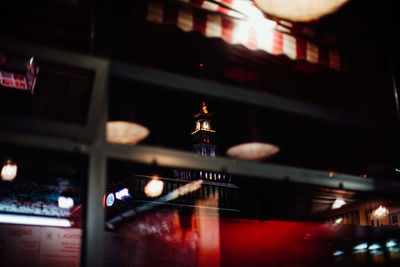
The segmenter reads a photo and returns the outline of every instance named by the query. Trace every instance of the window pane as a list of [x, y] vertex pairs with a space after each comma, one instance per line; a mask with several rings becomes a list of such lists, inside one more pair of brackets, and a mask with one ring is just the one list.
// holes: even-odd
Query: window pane
[[2, 176], [0, 194], [0, 261], [2, 266], [80, 266], [82, 231], [82, 215], [85, 198], [85, 191], [87, 179], [87, 158], [80, 155], [10, 146], [0, 145]]
[[[106, 264], [112, 264], [119, 266], [157, 266], [161, 264], [169, 266], [285, 266], [297, 264], [304, 266], [381, 266], [381, 264], [398, 264], [400, 230], [390, 226], [389, 213], [400, 208], [400, 199], [396, 196], [349, 191], [287, 182], [273, 182], [267, 179], [258, 179], [250, 177], [236, 176], [224, 173], [232, 179], [225, 181], [199, 177], [200, 170], [171, 169], [114, 160], [108, 160], [108, 185], [105, 197], [106, 219]], [[341, 206], [334, 205], [339, 198], [343, 201]], [[353, 214], [359, 214], [359, 219], [351, 220]], [[188, 178], [183, 179], [182, 173], [186, 173]], [[212, 174], [212, 171], [202, 170]]]
[[[11, 115], [17, 115], [23, 117], [39, 119], [82, 125], [86, 124], [94, 74], [91, 70], [58, 64], [41, 60], [34, 57], [34, 61], [38, 68], [37, 77], [33, 90], [23, 90], [12, 87], [0, 86], [0, 111], [4, 116]], [[23, 63], [29, 59], [25, 57], [16, 56], [0, 51], [1, 56], [10, 61], [12, 60]], [[7, 65], [2, 65], [0, 70], [11, 74], [28, 70], [20, 70], [8, 69]]]
[[[336, 174], [341, 173], [351, 174], [361, 178], [391, 179], [396, 180], [400, 174], [398, 163], [398, 154], [399, 140], [394, 128], [376, 128], [372, 125], [359, 124], [357, 120], [350, 122], [339, 122], [335, 120], [314, 118], [297, 113], [293, 113], [210, 97], [180, 92], [167, 87], [153, 86], [143, 83], [137, 83], [115, 78], [111, 80], [109, 120], [130, 122], [143, 127], [130, 133], [121, 129], [115, 131], [120, 134], [127, 133], [134, 141], [117, 136], [113, 142], [129, 144], [138, 143], [181, 149], [211, 156], [224, 156], [245, 160], [274, 163], [291, 166], [327, 171], [329, 177], [334, 179]], [[202, 125], [205, 121], [211, 125], [209, 129], [196, 129], [198, 121]], [[262, 145], [248, 145], [241, 148], [237, 145], [262, 142]], [[346, 115], [339, 115], [338, 120], [346, 120]], [[203, 112], [204, 107], [208, 113]]]

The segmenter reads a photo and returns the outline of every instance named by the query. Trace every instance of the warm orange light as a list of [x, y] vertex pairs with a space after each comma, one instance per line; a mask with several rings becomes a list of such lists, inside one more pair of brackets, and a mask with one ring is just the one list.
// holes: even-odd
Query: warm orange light
[[207, 108], [207, 107], [204, 101], [202, 103], [202, 112], [206, 114], [208, 113]]
[[10, 160], [7, 160], [5, 164], [3, 166], [1, 172], [1, 177], [3, 181], [10, 181], [14, 180], [17, 175], [17, 169], [18, 169], [17, 165]]
[[345, 205], [346, 205], [346, 204], [345, 200], [341, 198], [337, 198], [332, 205], [332, 209], [338, 209]]
[[329, 177], [332, 178], [333, 176], [333, 172], [331, 170], [329, 173]]
[[379, 207], [372, 212], [372, 216], [375, 217], [379, 217], [377, 218], [385, 216], [389, 214], [389, 210], [385, 207], [381, 205]]
[[326, 15], [334, 12], [349, 0], [254, 0], [257, 6], [264, 12], [270, 15], [283, 19], [294, 21], [309, 21], [318, 19]]
[[232, 147], [227, 150], [227, 155], [234, 158], [244, 160], [257, 161], [261, 161], [271, 157], [276, 154], [280, 151], [279, 147], [272, 144], [266, 143], [253, 142], [251, 143], [245, 143], [237, 145]]
[[154, 177], [150, 182], [148, 182], [144, 189], [146, 196], [153, 198], [157, 197], [161, 195], [163, 191], [164, 183], [162, 180], [158, 179], [158, 177]]
[[149, 135], [150, 131], [145, 127], [139, 124], [130, 122], [120, 121], [108, 121], [106, 131], [107, 141], [113, 143], [126, 144], [130, 145], [135, 144], [145, 139]]

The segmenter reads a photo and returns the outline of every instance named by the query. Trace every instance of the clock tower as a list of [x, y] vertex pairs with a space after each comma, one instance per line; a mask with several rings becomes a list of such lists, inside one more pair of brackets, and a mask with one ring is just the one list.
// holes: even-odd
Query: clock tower
[[198, 154], [210, 156], [215, 157], [216, 146], [215, 133], [212, 117], [213, 113], [208, 112], [207, 107], [203, 100], [201, 110], [198, 114], [193, 115], [195, 119], [195, 125], [194, 129], [191, 133], [193, 146], [195, 150]]

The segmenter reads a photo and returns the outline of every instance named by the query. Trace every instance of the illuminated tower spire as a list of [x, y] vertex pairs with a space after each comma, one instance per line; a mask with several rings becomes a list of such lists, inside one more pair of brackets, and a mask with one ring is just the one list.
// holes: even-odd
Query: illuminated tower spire
[[215, 157], [216, 144], [215, 141], [215, 131], [213, 128], [213, 123], [212, 119], [213, 113], [208, 111], [204, 100], [202, 103], [202, 107], [199, 113], [194, 115], [195, 121], [195, 127], [191, 134], [192, 136], [192, 142], [195, 150], [198, 154], [210, 156]]

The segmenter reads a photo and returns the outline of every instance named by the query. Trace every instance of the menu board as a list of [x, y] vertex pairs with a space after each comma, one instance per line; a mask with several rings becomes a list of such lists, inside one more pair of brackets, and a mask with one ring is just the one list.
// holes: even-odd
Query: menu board
[[[0, 224], [0, 267], [10, 266], [14, 267], [18, 266], [41, 267], [43, 266], [48, 267], [71, 267], [80, 266], [82, 229], [72, 228], [47, 227], [12, 225]], [[121, 261], [120, 255], [122, 238], [120, 234], [111, 232], [105, 232], [104, 241], [104, 247], [105, 255], [104, 260], [107, 265], [111, 264], [118, 267]]]
[[80, 229], [62, 228], [42, 227], [40, 233], [40, 237], [39, 262], [39, 266], [53, 266], [57, 267], [68, 266], [79, 266], [80, 262], [81, 240], [81, 236], [82, 232]]
[[1, 266], [59, 266], [80, 266], [81, 239], [82, 229], [47, 227], [8, 225], [0, 225], [0, 258]]
[[7, 226], [0, 225], [0, 261], [2, 266], [38, 266], [38, 252], [40, 248], [40, 227]]

